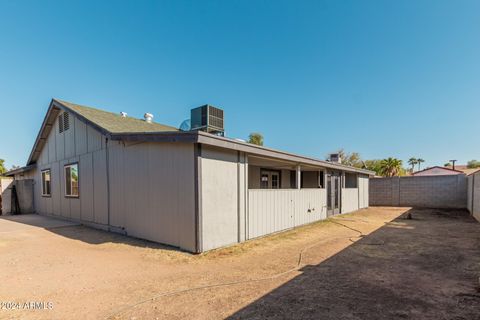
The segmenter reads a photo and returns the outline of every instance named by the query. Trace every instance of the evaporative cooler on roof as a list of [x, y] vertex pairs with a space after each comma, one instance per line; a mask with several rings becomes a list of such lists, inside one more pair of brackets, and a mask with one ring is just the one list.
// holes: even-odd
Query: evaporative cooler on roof
[[200, 107], [192, 109], [191, 112], [191, 130], [199, 130], [224, 136], [224, 111], [221, 109], [209, 105], [205, 105]]

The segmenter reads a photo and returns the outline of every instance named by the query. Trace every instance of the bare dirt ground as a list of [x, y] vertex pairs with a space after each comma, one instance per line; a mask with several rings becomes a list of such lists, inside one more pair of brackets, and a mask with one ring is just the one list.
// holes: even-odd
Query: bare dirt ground
[[53, 308], [45, 310], [0, 310], [0, 319], [216, 319], [220, 318], [247, 319], [480, 319], [480, 225], [464, 211], [426, 210], [411, 209], [413, 220], [403, 219], [409, 208], [371, 208], [290, 231], [201, 255], [193, 255], [155, 244], [32, 215], [0, 218], [0, 302], [17, 302], [40, 301], [52, 303]]

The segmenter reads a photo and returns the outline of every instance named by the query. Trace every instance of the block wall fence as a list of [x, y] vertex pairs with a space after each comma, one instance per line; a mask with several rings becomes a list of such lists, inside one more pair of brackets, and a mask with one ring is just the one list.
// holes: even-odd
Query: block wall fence
[[[448, 176], [427, 176], [405, 177], [377, 178], [372, 178], [369, 183], [370, 203], [371, 206], [402, 206], [432, 208], [454, 208], [463, 209], [467, 208], [468, 183], [466, 175], [450, 175]], [[478, 184], [480, 189], [480, 175]], [[480, 204], [478, 207], [480, 211]]]

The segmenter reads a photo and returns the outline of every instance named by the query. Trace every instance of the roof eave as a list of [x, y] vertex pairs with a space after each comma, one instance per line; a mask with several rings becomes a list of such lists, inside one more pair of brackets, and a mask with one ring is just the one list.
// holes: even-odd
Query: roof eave
[[11, 177], [17, 174], [29, 171], [35, 168], [36, 168], [36, 164], [32, 164], [34, 165], [29, 165], [19, 168], [14, 169], [6, 172], [5, 174], [4, 172], [4, 176]]
[[56, 115], [53, 118], [53, 123], [49, 123], [50, 115], [56, 110], [60, 110], [67, 111], [71, 113], [78, 118], [83, 122], [91, 126], [102, 134], [109, 136], [110, 132], [99, 126], [86, 118], [74, 110], [63, 104], [59, 101], [53, 98], [50, 103], [49, 107], [44, 119], [27, 162], [27, 166], [35, 163], [37, 158], [36, 158], [40, 153], [43, 146], [39, 148], [42, 140], [46, 140], [47, 137], [42, 137], [42, 135], [49, 125], [51, 126], [50, 130], [52, 129], [55, 121]]
[[190, 131], [186, 132], [159, 132], [112, 134], [110, 136], [111, 140], [157, 142], [172, 142], [199, 143], [233, 150], [246, 152], [252, 154], [286, 160], [291, 162], [307, 164], [326, 168], [358, 173], [374, 176], [375, 172], [368, 170], [330, 162], [273, 149], [244, 142], [234, 140], [201, 131]]

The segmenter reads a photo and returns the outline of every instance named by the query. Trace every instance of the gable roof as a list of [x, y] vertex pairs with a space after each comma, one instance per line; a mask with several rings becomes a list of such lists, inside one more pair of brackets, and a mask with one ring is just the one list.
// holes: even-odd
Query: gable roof
[[56, 119], [62, 110], [70, 112], [82, 121], [98, 130], [108, 138], [112, 140], [133, 141], [168, 142], [183, 142], [204, 144], [273, 158], [286, 160], [292, 162], [320, 166], [327, 168], [365, 174], [373, 176], [374, 172], [369, 170], [357, 168], [345, 165], [294, 154], [248, 143], [225, 137], [221, 137], [202, 131], [182, 131], [176, 128], [156, 123], [147, 123], [143, 120], [129, 117], [124, 118], [117, 114], [79, 105], [56, 99], [52, 99], [48, 110], [27, 163], [26, 170], [31, 169], [36, 162], [54, 125]]
[[57, 99], [53, 99], [54, 103], [62, 106], [69, 111], [81, 118], [83, 118], [105, 133], [113, 134], [159, 132], [172, 132], [179, 131], [178, 129], [173, 127], [154, 122], [149, 123], [143, 120], [127, 116], [123, 117], [118, 113], [114, 113], [72, 103]]
[[[470, 175], [477, 172], [478, 171], [480, 171], [480, 168], [468, 168], [468, 166], [466, 165], [455, 165], [455, 169], [461, 171], [467, 175]], [[449, 167], [446, 168], [450, 168], [450, 165]]]
[[82, 121], [98, 130], [103, 134], [109, 136], [119, 134], [139, 134], [167, 132], [178, 132], [179, 130], [173, 127], [154, 122], [149, 123], [143, 120], [127, 116], [123, 117], [119, 114], [114, 113], [72, 103], [58, 99], [52, 99], [50, 105], [39, 132], [28, 160], [27, 165], [35, 163], [52, 129], [58, 115], [62, 110], [71, 113]]
[[423, 173], [429, 171], [433, 169], [441, 169], [450, 172], [455, 172], [461, 174], [465, 173], [462, 171], [456, 170], [446, 167], [436, 166], [432, 166], [434, 167], [431, 167], [424, 169], [420, 171], [414, 172], [411, 174], [414, 176], [420, 173]]

